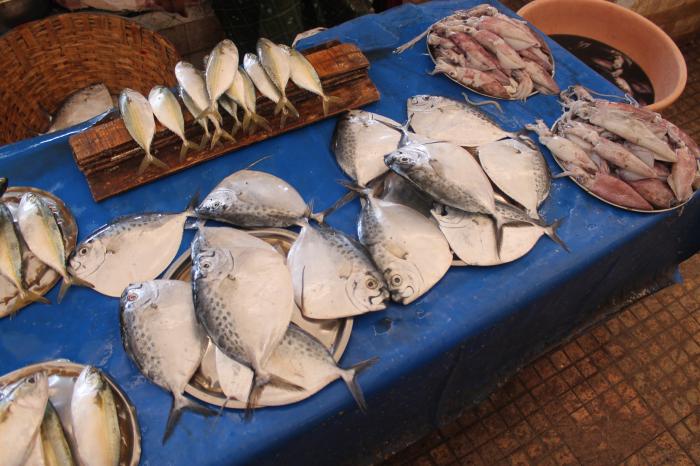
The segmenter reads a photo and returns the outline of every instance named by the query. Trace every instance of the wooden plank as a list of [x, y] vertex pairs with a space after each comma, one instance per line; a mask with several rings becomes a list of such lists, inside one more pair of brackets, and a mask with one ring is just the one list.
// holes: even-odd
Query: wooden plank
[[[169, 166], [168, 171], [150, 167], [143, 175], [137, 175], [137, 168], [143, 158], [143, 152], [130, 137], [120, 118], [102, 123], [70, 138], [70, 142], [76, 162], [85, 175], [94, 199], [99, 201], [243, 147], [279, 134], [296, 129], [378, 100], [379, 92], [369, 78], [367, 71], [369, 64], [366, 58], [353, 44], [341, 44], [336, 41], [304, 52], [319, 74], [326, 93], [338, 99], [326, 117], [322, 114], [321, 98], [290, 84], [288, 88], [288, 95], [301, 115], [299, 119], [288, 118], [284, 128], [280, 128], [280, 116], [273, 116], [274, 103], [259, 95], [257, 112], [268, 119], [273, 131], [259, 130], [249, 135], [238, 132], [236, 142], [227, 141], [214, 147], [188, 153], [183, 161], [178, 161], [181, 142], [178, 137], [159, 125], [152, 146], [155, 155]], [[203, 129], [186, 114], [186, 132], [188, 139], [198, 142], [203, 134]], [[233, 118], [224, 114], [223, 127], [228, 131], [233, 125]]]

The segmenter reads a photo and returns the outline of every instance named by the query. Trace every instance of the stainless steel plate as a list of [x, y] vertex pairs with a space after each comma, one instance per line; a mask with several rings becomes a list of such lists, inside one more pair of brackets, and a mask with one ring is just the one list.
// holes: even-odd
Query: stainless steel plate
[[[68, 208], [59, 198], [48, 192], [32, 187], [12, 187], [7, 189], [1, 199], [14, 215], [23, 194], [30, 192], [40, 195], [54, 214], [63, 235], [66, 257], [71, 254], [76, 245], [78, 232], [76, 221]], [[44, 296], [57, 282], [60, 278], [59, 274], [37, 259], [21, 241], [23, 246], [23, 258], [24, 264], [23, 271], [25, 283], [31, 291]], [[0, 274], [0, 318], [11, 315], [30, 303], [19, 299], [16, 287], [5, 277]]]
[[[102, 372], [113, 393], [118, 415], [121, 438], [120, 466], [138, 466], [141, 454], [141, 436], [135, 409], [126, 395], [116, 383], [106, 373]], [[0, 377], [0, 387], [6, 386], [32, 374], [44, 371], [48, 376], [55, 375], [68, 378], [77, 378], [85, 366], [63, 359], [58, 359], [23, 367]]]
[[[352, 331], [353, 319], [349, 318], [329, 320], [313, 320], [304, 317], [296, 307], [292, 321], [313, 335], [329, 349], [338, 362], [346, 348]], [[215, 367], [215, 357], [214, 346], [210, 342], [200, 368], [186, 388], [187, 393], [200, 400], [215, 405], [222, 407], [227, 400], [219, 385]], [[252, 235], [262, 239], [278, 249], [285, 255], [298, 235], [294, 232], [283, 229], [273, 228], [247, 231]], [[190, 253], [186, 252], [177, 259], [165, 273], [163, 278], [180, 280], [189, 282], [191, 274], [191, 262]], [[300, 392], [290, 392], [288, 397], [275, 399], [266, 401], [264, 391], [260, 401], [262, 406], [270, 406], [283, 405], [298, 402], [312, 395], [317, 391], [302, 391]], [[229, 400], [226, 404], [227, 408], [245, 409], [245, 401]]]

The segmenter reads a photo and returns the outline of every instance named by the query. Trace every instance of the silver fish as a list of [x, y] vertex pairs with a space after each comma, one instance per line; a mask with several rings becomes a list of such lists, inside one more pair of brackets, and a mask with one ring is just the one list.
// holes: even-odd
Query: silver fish
[[485, 114], [473, 107], [464, 103], [444, 97], [427, 95], [416, 95], [407, 100], [407, 111], [412, 129], [419, 134], [440, 141], [448, 141], [460, 146], [474, 147], [509, 137], [516, 138], [516, 134], [505, 131], [489, 119]]
[[289, 110], [295, 118], [299, 118], [299, 114], [286, 96], [286, 87], [291, 75], [291, 58], [287, 51], [273, 42], [265, 38], [260, 38], [257, 42], [256, 47], [258, 56], [262, 66], [271, 80], [280, 92], [281, 98], [277, 103], [275, 110], [275, 115], [281, 111], [286, 114]]
[[[344, 381], [357, 404], [364, 413], [367, 409], [366, 403], [356, 377], [364, 370], [377, 362], [377, 358], [366, 360], [345, 369], [340, 368], [330, 352], [318, 339], [294, 324], [290, 324], [281, 343], [275, 350], [267, 363], [266, 368], [275, 374], [279, 374], [309, 392], [314, 393], [335, 380], [340, 379]], [[216, 350], [216, 369], [223, 392], [229, 398], [244, 400], [249, 392], [253, 377], [251, 370], [224, 355], [221, 351]], [[274, 399], [289, 396], [289, 392], [279, 388], [272, 386], [266, 388], [262, 395], [261, 402], [266, 399], [274, 404]]]
[[240, 65], [238, 71], [235, 76], [232, 84], [226, 92], [226, 95], [238, 105], [243, 111], [242, 130], [252, 132], [257, 125], [271, 132], [271, 127], [265, 118], [256, 113], [256, 95], [255, 86], [243, 67]]
[[60, 419], [64, 430], [68, 438], [71, 439], [69, 443], [73, 443], [72, 423], [70, 405], [74, 387], [77, 376], [72, 377], [55, 374], [48, 377], [49, 399], [56, 411]]
[[182, 145], [179, 157], [181, 162], [189, 149], [198, 149], [198, 146], [186, 138], [185, 133], [184, 120], [181, 108], [175, 96], [167, 87], [158, 85], [153, 87], [149, 94], [148, 100], [155, 116], [161, 124], [174, 133], [182, 140]]
[[254, 371], [254, 382], [247, 398], [248, 413], [257, 405], [257, 401], [264, 387], [269, 383], [296, 389], [300, 387], [268, 371], [266, 365], [272, 353], [281, 341], [290, 322], [294, 306], [294, 294], [291, 275], [281, 254], [258, 247], [239, 247], [224, 249], [208, 242], [206, 230], [200, 228], [192, 244], [192, 278], [195, 309], [197, 317], [214, 344], [227, 356], [247, 366]]
[[24, 464], [24, 466], [47, 466], [47, 464], [43, 447], [42, 440], [40, 432], [35, 435], [32, 445], [31, 444], [27, 459]]
[[223, 179], [202, 202], [196, 209], [196, 213], [199, 217], [216, 220], [244, 227], [283, 227], [292, 226], [301, 219], [312, 215], [309, 207], [294, 188], [282, 179], [268, 173], [252, 170], [240, 170]]
[[109, 91], [103, 83], [96, 83], [81, 89], [70, 95], [61, 106], [52, 119], [50, 128], [47, 133], [58, 131], [79, 124], [113, 109], [114, 105]]
[[484, 170], [497, 187], [507, 195], [525, 208], [530, 216], [534, 218], [540, 218], [537, 209], [549, 195], [551, 179], [549, 170], [542, 154], [538, 151], [517, 140], [511, 139], [506, 139], [477, 147], [479, 161]]
[[286, 46], [280, 46], [290, 55], [290, 69], [292, 81], [299, 87], [315, 94], [321, 97], [324, 116], [329, 114], [329, 105], [332, 103], [337, 103], [341, 101], [340, 98], [326, 95], [319, 77], [315, 69], [302, 53], [293, 48]]
[[132, 138], [145, 152], [145, 156], [138, 169], [138, 175], [142, 174], [150, 165], [154, 165], [162, 169], [167, 170], [168, 166], [163, 162], [154, 157], [151, 153], [151, 146], [155, 132], [155, 122], [153, 112], [147, 99], [139, 93], [133, 90], [127, 88], [121, 91], [119, 99], [119, 109], [126, 128]]
[[207, 118], [197, 118], [203, 111], [202, 109], [198, 108], [192, 99], [182, 86], [178, 86], [178, 92], [184, 104], [188, 111], [202, 128], [204, 132], [199, 144], [200, 148], [204, 147], [209, 141], [211, 137], [207, 123]]
[[42, 262], [60, 274], [63, 280], [58, 296], [59, 304], [68, 289], [73, 284], [92, 287], [91, 283], [76, 276], [70, 275], [66, 267], [66, 260], [64, 240], [60, 229], [52, 212], [41, 197], [33, 193], [27, 193], [22, 196], [17, 213], [19, 227], [23, 238], [30, 251]]
[[74, 275], [93, 284], [95, 290], [108, 296], [119, 297], [126, 286], [132, 283], [154, 279], [163, 272], [176, 255], [181, 243], [184, 228], [187, 218], [194, 216], [194, 204], [197, 199], [193, 199], [184, 212], [173, 214], [152, 213], [121, 217], [95, 231], [86, 239], [78, 245], [69, 262]]
[[88, 466], [115, 466], [119, 465], [121, 437], [117, 410], [111, 388], [104, 378], [99, 369], [92, 366], [86, 366], [82, 371], [76, 382], [71, 402], [71, 412], [73, 424], [73, 430], [76, 443], [75, 448], [76, 454], [81, 464]]
[[[282, 96], [275, 84], [270, 78], [261, 63], [259, 58], [255, 54], [247, 53], [244, 57], [243, 66], [248, 75], [261, 94], [270, 100], [276, 103], [276, 107], [275, 114], [280, 113], [277, 109], [282, 101]], [[289, 111], [287, 107], [282, 104], [282, 114], [280, 126], [284, 126]], [[293, 106], [292, 116], [300, 117]]]
[[238, 130], [242, 125], [242, 124], [238, 117], [238, 104], [226, 95], [222, 95], [219, 99], [218, 104], [230, 115], [231, 115], [234, 121], [230, 134], [235, 135]]
[[348, 186], [352, 189], [359, 190], [363, 198], [361, 215], [358, 224], [358, 235], [361, 243], [368, 249], [377, 268], [382, 271], [393, 300], [405, 304], [413, 302], [432, 288], [446, 273], [452, 262], [452, 254], [448, 243], [434, 222], [407, 206], [380, 199], [374, 196], [371, 189]]
[[427, 217], [431, 217], [430, 213], [433, 203], [431, 198], [419, 190], [409, 181], [394, 172], [388, 172], [382, 181], [381, 199], [390, 202], [404, 205], [409, 207]]
[[360, 185], [365, 186], [372, 180], [387, 172], [388, 168], [384, 162], [383, 156], [397, 149], [401, 139], [401, 125], [395, 121], [377, 114], [360, 110], [351, 110], [339, 118], [333, 135], [332, 148], [338, 163], [344, 172]]
[[0, 390], [0, 463], [4, 466], [22, 466], [28, 458], [33, 444], [38, 435], [48, 399], [48, 390], [47, 377], [42, 371], [26, 377], [11, 385], [4, 387]]
[[19, 239], [17, 235], [12, 214], [8, 208], [4, 203], [0, 203], [0, 273], [9, 279], [16, 288], [21, 300], [28, 302], [37, 301], [48, 304], [49, 300], [25, 287], [22, 273], [23, 265], [22, 253]]
[[163, 438], [164, 443], [172, 432], [184, 409], [188, 409], [207, 415], [213, 414], [210, 410], [183, 396], [185, 388], [199, 366], [208, 342], [205, 333], [196, 320], [192, 298], [192, 288], [189, 283], [173, 280], [154, 280], [130, 285], [124, 291], [120, 300], [121, 309], [120, 316], [122, 339], [126, 352], [142, 373], [154, 383], [172, 394], [173, 400]]
[[362, 246], [346, 235], [323, 224], [317, 228], [302, 220], [300, 234], [290, 249], [287, 260], [293, 278], [295, 299], [304, 316], [314, 319], [332, 319], [351, 316], [386, 309], [384, 301], [390, 297], [386, 285], [381, 275]]
[[51, 402], [48, 400], [44, 416], [40, 429], [41, 444], [43, 450], [44, 460], [47, 466], [73, 466], [75, 463], [67, 438], [58, 415]]
[[209, 109], [215, 109], [219, 98], [229, 89], [233, 82], [237, 70], [239, 58], [237, 46], [230, 39], [224, 39], [216, 45], [208, 56], [206, 63], [205, 77], [207, 91], [209, 98]]

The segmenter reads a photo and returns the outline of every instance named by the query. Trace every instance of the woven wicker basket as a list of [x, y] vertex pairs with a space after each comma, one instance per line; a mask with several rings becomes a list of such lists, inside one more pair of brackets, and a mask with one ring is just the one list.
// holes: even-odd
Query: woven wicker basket
[[112, 94], [117, 94], [126, 86], [146, 94], [154, 84], [175, 86], [174, 67], [179, 58], [177, 51], [167, 39], [133, 22], [117, 16], [87, 13], [71, 13], [54, 16], [17, 27], [0, 38], [0, 68], [2, 75], [0, 82], [0, 145], [31, 137], [46, 131], [50, 123], [46, 112], [53, 114], [70, 94], [89, 85], [101, 82], [105, 84]]

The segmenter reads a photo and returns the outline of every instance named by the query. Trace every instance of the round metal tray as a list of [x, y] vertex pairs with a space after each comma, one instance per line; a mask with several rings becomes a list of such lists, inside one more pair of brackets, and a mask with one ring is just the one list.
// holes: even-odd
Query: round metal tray
[[[141, 454], [141, 436], [135, 409], [126, 395], [122, 390], [111, 378], [107, 373], [101, 372], [112, 390], [116, 406], [121, 437], [120, 466], [138, 466]], [[63, 359], [59, 359], [22, 367], [0, 377], [0, 387], [8, 385], [37, 372], [45, 372], [47, 376], [57, 375], [63, 377], [76, 379], [86, 366]]]
[[[0, 200], [6, 204], [14, 216], [23, 194], [30, 192], [40, 195], [54, 214], [63, 235], [66, 257], [71, 254], [76, 245], [78, 230], [76, 222], [71, 212], [61, 199], [48, 192], [32, 187], [9, 187]], [[23, 274], [25, 283], [30, 290], [41, 295], [45, 294], [57, 283], [60, 278], [59, 274], [50, 268], [34, 256], [25, 245], [17, 227], [18, 236], [22, 245], [23, 263], [24, 261]], [[5, 277], [0, 274], [0, 318], [11, 315], [31, 303], [20, 300], [15, 286]]]
[[[610, 205], [627, 211], [648, 214], [652, 214], [666, 212], [675, 210], [684, 206], [692, 199], [693, 195], [687, 200], [672, 207], [664, 209], [660, 209], [646, 210], [636, 209], [620, 205], [612, 202], [592, 192], [573, 177], [569, 176], [568, 178], [570, 179], [583, 190], [590, 195], [603, 202]], [[563, 116], [562, 114], [552, 125], [550, 131], [555, 132]], [[553, 159], [562, 170], [562, 171], [566, 171], [566, 169], [556, 156], [551, 154]]]
[[[245, 409], [245, 401], [235, 400], [227, 400], [219, 385], [214, 362], [214, 345], [210, 342], [200, 367], [186, 388], [186, 392], [199, 400], [218, 406], [222, 406], [226, 403], [226, 408]], [[296, 306], [292, 321], [314, 336], [330, 350], [336, 361], [340, 359], [348, 344], [352, 330], [353, 318], [346, 318], [334, 320], [316, 320], [305, 318]], [[252, 235], [262, 239], [286, 255], [297, 236], [294, 232], [283, 229], [272, 228], [246, 231]], [[191, 264], [190, 252], [186, 252], [177, 259], [164, 274], [163, 279], [173, 279], [190, 282]], [[261, 407], [283, 405], [298, 402], [313, 395], [316, 391], [289, 392], [289, 397], [283, 399], [277, 398], [266, 402], [264, 391], [260, 400]]]
[[[459, 85], [477, 94], [490, 98], [509, 101], [520, 100], [513, 98], [504, 98], [495, 96], [482, 92], [464, 84], [444, 73], [441, 73], [447, 78]], [[551, 76], [554, 78], [555, 74], [555, 62], [551, 50], [545, 40], [541, 40], [542, 47], [550, 58], [552, 66]], [[437, 63], [430, 45], [428, 43], [426, 34], [425, 44], [428, 54], [432, 62], [437, 66]], [[433, 32], [433, 27], [450, 16], [453, 15], [449, 15], [433, 24], [430, 28], [428, 35]], [[540, 34], [538, 33], [528, 26], [528, 27], [533, 34], [541, 38]], [[531, 97], [539, 93], [538, 91], [534, 91], [527, 97]]]

